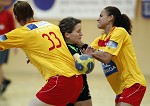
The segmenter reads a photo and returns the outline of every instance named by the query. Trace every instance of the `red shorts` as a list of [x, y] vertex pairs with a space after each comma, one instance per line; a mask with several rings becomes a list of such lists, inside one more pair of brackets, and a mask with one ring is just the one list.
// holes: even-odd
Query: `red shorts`
[[82, 90], [83, 84], [83, 82], [82, 75], [77, 75], [79, 76], [74, 76], [69, 78], [67, 77], [61, 76], [57, 76], [51, 77], [42, 89], [36, 94], [37, 98], [45, 103], [57, 106], [66, 106], [66, 104], [71, 103], [75, 103]]
[[134, 106], [140, 106], [142, 100], [146, 90], [146, 87], [141, 85], [137, 83], [128, 88], [124, 89], [122, 93], [116, 96], [116, 101], [115, 99], [116, 104], [120, 102], [122, 102], [130, 104]]

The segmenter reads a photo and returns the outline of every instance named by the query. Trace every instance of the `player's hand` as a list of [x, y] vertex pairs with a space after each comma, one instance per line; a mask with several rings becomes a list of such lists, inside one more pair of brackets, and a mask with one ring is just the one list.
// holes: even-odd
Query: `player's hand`
[[93, 47], [89, 46], [85, 49], [83, 49], [83, 53], [86, 54], [93, 56], [91, 55], [94, 53], [95, 49]]
[[25, 58], [27, 58], [26, 62], [27, 64], [31, 62], [30, 61], [28, 57]]

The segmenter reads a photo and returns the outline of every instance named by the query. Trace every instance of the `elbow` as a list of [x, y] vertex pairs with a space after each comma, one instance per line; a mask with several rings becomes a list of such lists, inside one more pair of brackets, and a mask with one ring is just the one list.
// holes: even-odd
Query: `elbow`
[[110, 59], [104, 59], [101, 61], [105, 64], [108, 64], [110, 61]]
[[100, 61], [105, 64], [108, 64], [110, 61], [112, 57], [112, 55], [108, 53], [104, 52], [99, 52], [99, 51], [93, 54], [94, 59], [95, 58], [99, 61]]
[[105, 53], [105, 54], [102, 59], [102, 61], [104, 64], [108, 64], [111, 60], [112, 59], [112, 55], [108, 53]]
[[107, 64], [111, 61], [110, 60], [109, 58], [104, 58], [97, 56], [92, 56], [95, 58], [99, 61], [105, 64]]

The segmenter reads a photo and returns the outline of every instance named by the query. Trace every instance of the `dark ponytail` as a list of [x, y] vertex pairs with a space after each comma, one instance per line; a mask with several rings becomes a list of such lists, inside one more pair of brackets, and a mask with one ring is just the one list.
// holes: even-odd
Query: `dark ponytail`
[[125, 28], [127, 32], [131, 35], [132, 31], [132, 26], [131, 21], [127, 15], [123, 14], [122, 15], [120, 11], [117, 7], [109, 6], [105, 8], [105, 9], [110, 17], [110, 15], [113, 15], [114, 17], [114, 21], [113, 26], [120, 27], [121, 27]]
[[122, 19], [120, 24], [120, 28], [121, 27], [125, 28], [127, 32], [131, 35], [132, 31], [132, 26], [131, 21], [127, 15], [125, 14], [123, 14], [121, 15]]

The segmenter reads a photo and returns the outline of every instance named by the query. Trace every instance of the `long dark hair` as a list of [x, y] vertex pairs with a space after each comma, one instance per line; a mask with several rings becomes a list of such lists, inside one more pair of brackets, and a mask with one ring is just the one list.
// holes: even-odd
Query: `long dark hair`
[[125, 28], [127, 32], [131, 35], [132, 31], [132, 26], [131, 21], [127, 15], [125, 14], [121, 14], [120, 10], [116, 7], [110, 6], [107, 7], [103, 9], [107, 11], [105, 12], [107, 12], [109, 16], [112, 15], [113, 15], [115, 19], [114, 20], [113, 26], [121, 27]]
[[28, 19], [33, 18], [33, 14], [34, 14], [33, 10], [29, 4], [25, 1], [19, 1], [15, 3], [13, 9], [14, 14], [18, 21], [18, 22], [22, 21], [22, 22], [26, 23]]

